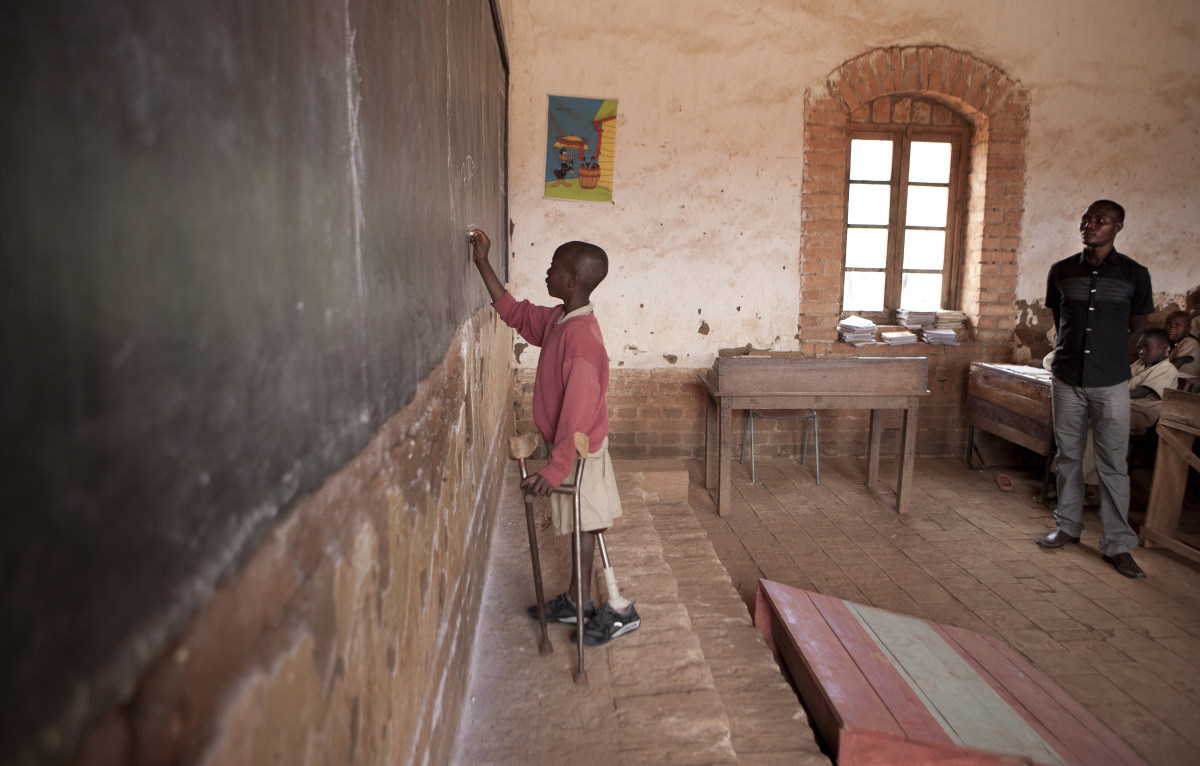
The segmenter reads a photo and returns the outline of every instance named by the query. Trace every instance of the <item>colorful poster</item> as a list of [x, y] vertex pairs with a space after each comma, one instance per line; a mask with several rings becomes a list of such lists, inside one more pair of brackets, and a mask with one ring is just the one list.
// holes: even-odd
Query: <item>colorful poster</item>
[[617, 109], [617, 99], [595, 99], [555, 96], [549, 96], [547, 150], [546, 154], [545, 197], [578, 200], [612, 202], [614, 152]]

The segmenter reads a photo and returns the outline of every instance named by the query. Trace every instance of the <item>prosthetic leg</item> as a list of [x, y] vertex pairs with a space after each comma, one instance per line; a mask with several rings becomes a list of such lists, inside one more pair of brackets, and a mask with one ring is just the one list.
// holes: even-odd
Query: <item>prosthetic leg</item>
[[618, 612], [625, 613], [632, 602], [620, 595], [617, 585], [614, 571], [611, 567], [602, 533], [595, 533], [603, 562], [603, 571], [608, 599], [607, 603]]

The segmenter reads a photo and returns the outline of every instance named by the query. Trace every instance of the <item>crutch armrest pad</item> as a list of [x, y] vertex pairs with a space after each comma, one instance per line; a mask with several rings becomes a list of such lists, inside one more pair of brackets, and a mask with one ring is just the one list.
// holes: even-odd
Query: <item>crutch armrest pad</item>
[[589, 453], [589, 440], [587, 435], [582, 432], [576, 432], [574, 436], [574, 442], [577, 455], [579, 459], [585, 460]]
[[519, 434], [509, 439], [509, 448], [510, 458], [517, 460], [527, 458], [537, 449], [539, 442], [539, 437], [537, 433], [532, 433]]

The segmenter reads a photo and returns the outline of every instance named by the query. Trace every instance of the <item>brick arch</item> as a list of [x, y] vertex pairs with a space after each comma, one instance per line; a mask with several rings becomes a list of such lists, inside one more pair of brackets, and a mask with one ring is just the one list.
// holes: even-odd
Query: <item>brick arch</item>
[[996, 112], [1019, 86], [1001, 70], [970, 54], [942, 46], [913, 46], [900, 48], [876, 49], [845, 62], [830, 74], [826, 85], [828, 92], [840, 100], [847, 114], [858, 106], [881, 96], [907, 93], [924, 95], [940, 100], [974, 122], [980, 116], [987, 118]]
[[823, 88], [805, 92], [804, 163], [801, 203], [802, 212], [800, 341], [803, 352], [820, 356], [834, 351], [842, 285], [848, 123], [870, 116], [871, 103], [886, 96], [918, 95], [939, 102], [968, 120], [973, 125], [970, 146], [963, 268], [960, 283], [960, 307], [968, 314], [974, 339], [995, 344], [1009, 340], [1016, 320], [1017, 253], [1021, 239], [1030, 94], [1003, 71], [973, 55], [942, 46], [909, 46], [875, 49], [846, 62], [830, 73]]

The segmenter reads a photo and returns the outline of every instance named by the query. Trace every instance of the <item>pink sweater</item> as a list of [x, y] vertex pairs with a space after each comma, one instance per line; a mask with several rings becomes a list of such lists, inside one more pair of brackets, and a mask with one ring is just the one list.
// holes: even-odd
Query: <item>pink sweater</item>
[[609, 422], [606, 401], [606, 393], [609, 380], [609, 362], [598, 323], [593, 314], [578, 315], [558, 325], [558, 319], [564, 315], [564, 306], [542, 307], [525, 300], [518, 302], [507, 292], [493, 304], [501, 319], [530, 343], [541, 348], [533, 394], [533, 420], [544, 439], [553, 446], [548, 464], [538, 473], [556, 488], [573, 472], [575, 457], [573, 435], [580, 430], [589, 437], [591, 451], [597, 451], [608, 434]]

